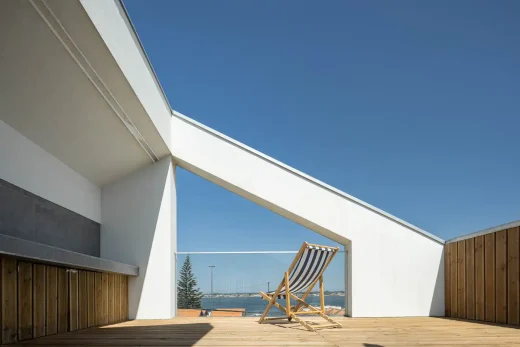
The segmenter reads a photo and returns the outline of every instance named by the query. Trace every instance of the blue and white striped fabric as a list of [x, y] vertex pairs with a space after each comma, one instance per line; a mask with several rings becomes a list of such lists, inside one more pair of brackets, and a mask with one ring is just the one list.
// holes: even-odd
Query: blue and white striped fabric
[[[303, 253], [293, 270], [289, 276], [289, 286], [290, 292], [295, 293], [308, 288], [323, 272], [328, 261], [334, 255], [334, 249], [330, 248], [313, 246], [308, 246]], [[278, 298], [285, 297], [286, 289], [284, 285], [279, 293]], [[275, 291], [267, 293], [272, 296]]]

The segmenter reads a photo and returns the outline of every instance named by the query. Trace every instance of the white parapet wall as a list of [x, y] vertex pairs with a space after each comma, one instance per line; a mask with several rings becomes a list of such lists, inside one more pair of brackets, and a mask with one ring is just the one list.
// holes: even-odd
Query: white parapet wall
[[176, 233], [176, 199], [175, 168], [169, 156], [158, 162], [102, 188], [102, 196], [101, 257], [112, 260], [139, 266], [139, 277], [129, 277], [129, 319], [169, 319], [175, 315], [176, 307], [176, 270], [175, 255], [177, 242]]
[[335, 189], [204, 126], [176, 112], [172, 120], [172, 153], [179, 165], [221, 186], [304, 226], [344, 245], [349, 253], [346, 271], [348, 303], [347, 312], [354, 317], [437, 316], [444, 316], [444, 286], [443, 241], [405, 222], [359, 200]]

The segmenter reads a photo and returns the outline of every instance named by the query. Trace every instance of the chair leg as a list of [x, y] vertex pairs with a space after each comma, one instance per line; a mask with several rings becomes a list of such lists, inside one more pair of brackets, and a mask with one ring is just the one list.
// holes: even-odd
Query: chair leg
[[[329, 322], [332, 325], [329, 327], [336, 327], [341, 328], [342, 326], [341, 324], [335, 321], [324, 313], [324, 311], [312, 306], [303, 300], [299, 298], [296, 295], [292, 294], [290, 295], [303, 306], [304, 306], [308, 308], [313, 311], [319, 311], [318, 315]], [[294, 313], [292, 317], [296, 318], [296, 313]], [[315, 326], [318, 328], [321, 326]]]
[[259, 321], [260, 324], [264, 322], [266, 316], [270, 310], [272, 306], [276, 303], [276, 297], [273, 296], [269, 301], [269, 303], [263, 313]]
[[[285, 314], [286, 314], [286, 308], [282, 305], [278, 304], [275, 300], [273, 303], [273, 306], [277, 308]], [[262, 292], [260, 292], [260, 294], [264, 300], [271, 301], [271, 297]]]

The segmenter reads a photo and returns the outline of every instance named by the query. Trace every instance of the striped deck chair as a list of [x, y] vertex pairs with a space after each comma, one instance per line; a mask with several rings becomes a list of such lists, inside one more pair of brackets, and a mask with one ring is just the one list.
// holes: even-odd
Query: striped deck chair
[[[336, 327], [341, 328], [340, 324], [333, 320], [325, 314], [324, 301], [323, 273], [338, 251], [338, 247], [330, 247], [311, 244], [304, 242], [277, 289], [269, 293], [260, 292], [261, 297], [269, 302], [258, 323], [269, 321], [284, 319], [293, 320], [301, 324], [310, 331], [314, 331], [315, 329]], [[315, 285], [319, 281], [320, 287], [320, 308], [309, 305], [305, 300]], [[313, 325], [299, 318], [300, 315], [311, 315], [309, 314], [319, 315], [331, 324], [319, 325]], [[273, 306], [282, 311], [286, 315], [278, 317], [265, 317]], [[286, 307], [275, 301], [278, 299], [286, 299]], [[305, 291], [301, 299], [295, 293]], [[295, 300], [296, 305], [291, 308], [291, 298]]]

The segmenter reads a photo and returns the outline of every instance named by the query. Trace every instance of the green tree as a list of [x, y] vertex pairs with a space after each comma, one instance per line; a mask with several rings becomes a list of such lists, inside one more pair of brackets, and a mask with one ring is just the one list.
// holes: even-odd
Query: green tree
[[197, 286], [196, 278], [193, 273], [190, 259], [189, 254], [185, 260], [182, 268], [180, 274], [180, 278], [178, 282], [177, 297], [178, 308], [190, 309], [195, 308], [201, 308], [201, 299], [203, 295]]

